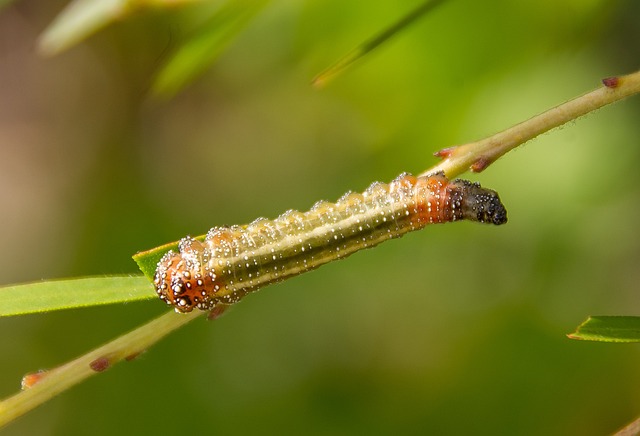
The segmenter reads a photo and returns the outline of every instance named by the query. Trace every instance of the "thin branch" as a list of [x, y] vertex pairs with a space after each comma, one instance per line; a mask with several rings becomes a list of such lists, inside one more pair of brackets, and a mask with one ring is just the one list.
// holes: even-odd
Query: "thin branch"
[[614, 434], [614, 436], [636, 436], [640, 435], [640, 418], [636, 419], [636, 420], [629, 424], [625, 427]]
[[[483, 140], [443, 150], [436, 154], [444, 160], [421, 175], [443, 171], [449, 177], [457, 176], [468, 169], [479, 172], [510, 150], [543, 133], [606, 105], [640, 92], [640, 71], [629, 75], [604, 79], [604, 86], [580, 97], [569, 101], [506, 130]], [[132, 358], [145, 350], [170, 332], [198, 317], [197, 311], [187, 314], [168, 313], [109, 343], [77, 359], [46, 373], [32, 375], [25, 378], [27, 384], [36, 383], [27, 389], [5, 400], [0, 403], [0, 427], [6, 424], [65, 390], [94, 374], [102, 371], [120, 361]], [[225, 306], [221, 306], [209, 317], [214, 318], [224, 310]]]
[[[123, 360], [131, 360], [168, 334], [197, 317], [202, 312], [193, 312], [187, 315], [170, 312], [78, 358], [52, 370], [27, 376], [23, 380], [23, 386], [24, 390], [0, 402], [0, 427], [1, 427], [69, 388], [89, 377], [106, 369]], [[36, 383], [29, 388], [30, 383]]]
[[435, 155], [444, 158], [439, 164], [420, 175], [424, 175], [442, 171], [449, 177], [454, 177], [469, 170], [479, 173], [509, 151], [539, 135], [609, 104], [640, 92], [640, 71], [628, 75], [603, 79], [603, 86], [586, 94], [569, 101], [494, 135], [479, 141], [441, 150]]

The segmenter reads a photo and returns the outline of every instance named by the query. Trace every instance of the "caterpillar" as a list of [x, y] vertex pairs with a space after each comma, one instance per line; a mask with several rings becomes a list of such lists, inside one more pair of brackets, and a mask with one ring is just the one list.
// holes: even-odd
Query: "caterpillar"
[[405, 172], [388, 184], [375, 182], [362, 193], [347, 192], [335, 204], [320, 200], [308, 212], [288, 211], [273, 220], [259, 218], [245, 226], [212, 227], [202, 242], [187, 236], [179, 242], [179, 252], [169, 251], [159, 261], [154, 279], [154, 286], [159, 297], [178, 312], [189, 312], [194, 309], [211, 310], [218, 304], [233, 304], [249, 293], [267, 285], [316, 268], [333, 260], [344, 258], [359, 250], [372, 247], [386, 240], [399, 237], [411, 231], [420, 229], [429, 224], [465, 220], [501, 225], [507, 222], [507, 213], [496, 192], [482, 187], [478, 184], [463, 180], [450, 181], [441, 173], [429, 176], [416, 177]]

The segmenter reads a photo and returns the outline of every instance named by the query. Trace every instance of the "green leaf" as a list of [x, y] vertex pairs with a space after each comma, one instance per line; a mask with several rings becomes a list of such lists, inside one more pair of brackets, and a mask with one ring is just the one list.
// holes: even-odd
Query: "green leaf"
[[[145, 251], [136, 253], [133, 257], [139, 268], [149, 281], [153, 281], [154, 276], [157, 265], [163, 255], [170, 250], [178, 251], [178, 242], [176, 241]], [[200, 241], [204, 240], [206, 235], [202, 235], [194, 238]]]
[[186, 42], [175, 54], [160, 72], [157, 77], [153, 86], [153, 92], [157, 95], [167, 98], [171, 97], [192, 81], [213, 63], [233, 39], [266, 4], [268, 0], [236, 0], [225, 4], [216, 14], [203, 25], [199, 32]]
[[74, 308], [127, 302], [150, 299], [155, 297], [155, 293], [148, 279], [143, 276], [111, 276], [109, 277], [93, 277], [55, 280], [0, 287], [0, 316], [9, 316]]
[[605, 342], [620, 342], [625, 343], [640, 342], [640, 317], [632, 316], [592, 316], [579, 326], [575, 332], [566, 336], [572, 339]]
[[145, 251], [137, 253], [132, 257], [144, 275], [149, 281], [153, 281], [153, 279], [158, 262], [165, 253], [170, 250], [177, 251], [178, 246], [178, 242], [173, 242]]
[[399, 20], [370, 39], [366, 41], [345, 55], [335, 63], [317, 75], [312, 81], [312, 85], [318, 87], [322, 87], [331, 80], [343, 73], [346, 69], [403, 30], [405, 30], [408, 26], [446, 0], [427, 0], [405, 15]]

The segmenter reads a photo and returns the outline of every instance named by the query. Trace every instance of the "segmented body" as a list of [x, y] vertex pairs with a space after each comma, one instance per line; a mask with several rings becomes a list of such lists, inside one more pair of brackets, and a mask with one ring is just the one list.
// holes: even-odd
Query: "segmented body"
[[465, 219], [502, 225], [507, 220], [506, 211], [495, 192], [481, 187], [477, 184], [461, 180], [449, 181], [443, 174], [421, 177], [403, 174], [388, 184], [374, 183], [362, 193], [347, 193], [335, 203], [319, 201], [308, 212], [288, 211], [273, 220], [260, 218], [245, 226], [215, 227], [210, 230], [203, 242], [187, 237], [179, 242], [179, 253], [170, 251], [159, 261], [155, 277], [156, 290], [161, 299], [174, 306], [177, 312], [189, 312], [194, 308], [209, 310], [219, 303], [233, 304], [248, 293], [266, 285], [318, 267], [333, 260], [343, 258], [355, 252], [433, 223], [441, 223]]

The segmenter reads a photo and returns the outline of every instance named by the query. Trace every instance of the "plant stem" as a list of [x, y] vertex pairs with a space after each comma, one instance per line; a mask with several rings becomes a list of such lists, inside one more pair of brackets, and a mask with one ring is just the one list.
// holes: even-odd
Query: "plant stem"
[[553, 108], [505, 130], [482, 140], [442, 150], [435, 155], [444, 158], [439, 164], [421, 174], [424, 175], [442, 171], [447, 177], [452, 178], [470, 169], [475, 172], [480, 172], [507, 152], [543, 133], [609, 104], [640, 92], [640, 71], [628, 75], [603, 79], [604, 86]]
[[131, 360], [169, 333], [199, 316], [202, 312], [194, 312], [187, 314], [179, 314], [170, 312], [84, 355], [61, 366], [41, 374], [42, 378], [32, 386], [0, 402], [0, 428], [58, 394], [87, 378], [123, 360]]
[[[473, 171], [479, 172], [510, 150], [543, 133], [615, 101], [640, 92], [640, 71], [629, 75], [604, 79], [604, 86], [575, 99], [571, 100], [504, 131], [483, 140], [443, 150], [437, 153], [444, 160], [421, 175], [442, 171], [449, 177], [454, 177], [464, 172], [469, 168]], [[196, 318], [201, 313], [177, 314], [172, 312], [164, 315], [113, 341], [79, 358], [46, 373], [31, 387], [5, 400], [0, 403], [0, 427], [6, 424], [65, 390], [94, 374], [102, 371], [124, 359], [131, 359], [177, 328]], [[220, 314], [226, 306], [221, 306], [210, 318]]]
[[640, 418], [639, 418], [634, 421], [626, 426], [622, 429], [615, 433], [614, 436], [637, 436], [640, 432]]

